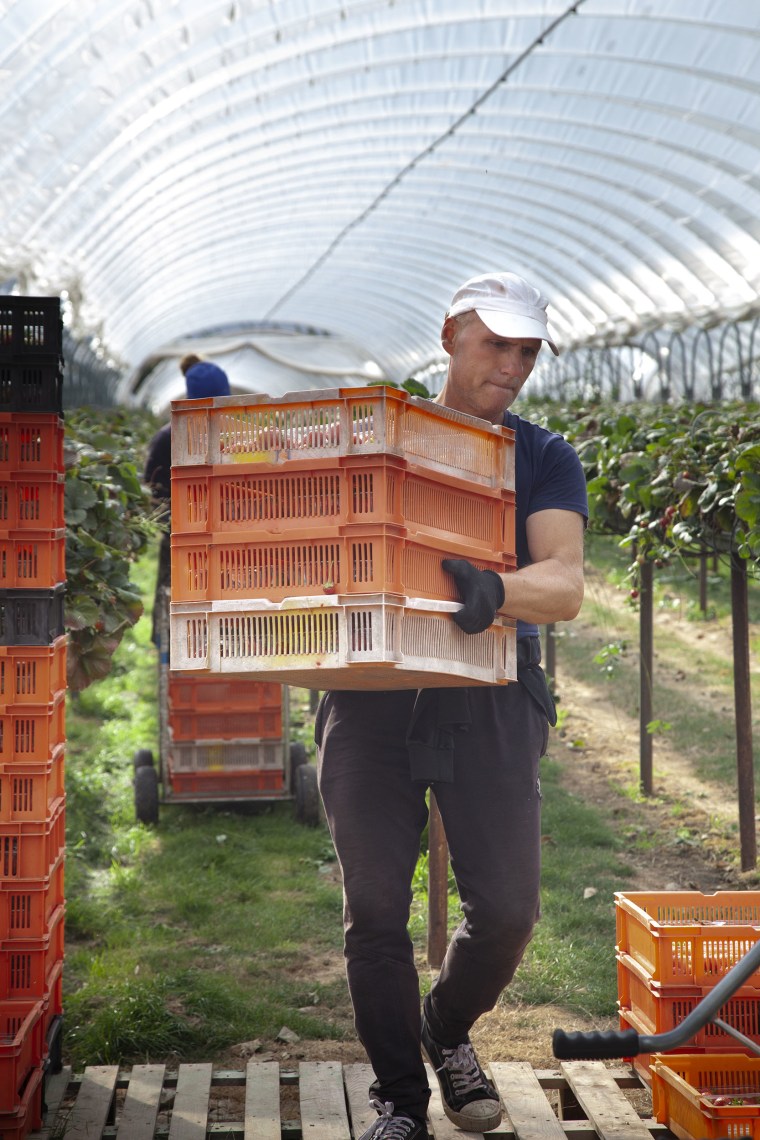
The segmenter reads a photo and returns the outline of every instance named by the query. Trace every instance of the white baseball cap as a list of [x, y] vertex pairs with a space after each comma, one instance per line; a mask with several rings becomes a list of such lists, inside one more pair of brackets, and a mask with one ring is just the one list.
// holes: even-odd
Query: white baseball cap
[[474, 310], [486, 326], [500, 337], [539, 338], [546, 341], [555, 355], [559, 355], [559, 351], [549, 333], [547, 322], [547, 311], [548, 301], [539, 290], [514, 273], [505, 272], [484, 274], [470, 278], [455, 292], [447, 315], [452, 317]]

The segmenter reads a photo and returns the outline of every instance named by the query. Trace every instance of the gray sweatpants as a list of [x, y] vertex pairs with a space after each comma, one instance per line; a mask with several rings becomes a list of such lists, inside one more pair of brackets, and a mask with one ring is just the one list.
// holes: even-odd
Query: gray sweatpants
[[[406, 737], [416, 692], [327, 692], [318, 709], [315, 735], [319, 751], [320, 790], [343, 877], [345, 954], [356, 1028], [375, 1073], [372, 1094], [421, 1119], [425, 1117], [430, 1092], [420, 1050], [420, 993], [408, 927], [411, 882], [427, 817], [426, 784], [411, 781]], [[471, 722], [465, 731], [454, 733], [453, 781], [433, 784], [443, 821], [464, 917], [454, 935], [427, 1004], [432, 1033], [445, 1044], [462, 1042], [478, 1017], [493, 1007], [518, 966], [539, 914], [540, 840], [539, 759], [547, 747], [547, 717], [521, 683], [501, 687], [470, 687], [466, 690]]]

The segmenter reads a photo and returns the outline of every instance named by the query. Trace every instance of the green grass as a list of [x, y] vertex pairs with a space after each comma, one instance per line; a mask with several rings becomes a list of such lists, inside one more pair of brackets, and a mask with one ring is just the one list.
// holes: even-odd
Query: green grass
[[[697, 584], [692, 567], [675, 565], [654, 575], [654, 639], [656, 678], [653, 694], [653, 719], [670, 726], [667, 730], [670, 739], [677, 739], [680, 752], [688, 757], [697, 777], [735, 787], [736, 755], [730, 616], [730, 585], [724, 564], [710, 581], [708, 617], [700, 615]], [[628, 592], [624, 577], [629, 558], [612, 540], [589, 536], [586, 555], [596, 569], [601, 569], [605, 577], [588, 582], [583, 614], [584, 622], [564, 628], [557, 644], [557, 686], [561, 694], [563, 674], [571, 674], [594, 687], [599, 701], [629, 717], [638, 718], [639, 682], [638, 642], [639, 614], [633, 607], [621, 607], [619, 594]], [[676, 611], [680, 619], [710, 627], [717, 621], [723, 626], [725, 652], [718, 653], [706, 644], [697, 650], [669, 624], [665, 634], [659, 628], [667, 611]], [[760, 588], [754, 579], [749, 588], [750, 621], [760, 621]], [[756, 671], [752, 679], [752, 708], [760, 709], [760, 676]], [[612, 645], [614, 651], [602, 663], [594, 659]], [[706, 689], [719, 700], [705, 701], [703, 694]]]

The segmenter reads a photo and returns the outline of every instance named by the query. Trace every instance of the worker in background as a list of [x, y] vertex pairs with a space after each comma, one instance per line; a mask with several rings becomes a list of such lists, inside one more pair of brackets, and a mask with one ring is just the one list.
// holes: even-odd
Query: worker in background
[[[171, 423], [170, 420], [156, 432], [149, 445], [144, 470], [144, 482], [150, 487], [164, 527], [159, 548], [158, 569], [153, 611], [152, 641], [158, 646], [158, 600], [161, 587], [170, 586], [171, 570], [170, 524], [171, 519]], [[197, 399], [230, 395], [230, 387], [227, 375], [221, 367], [194, 354], [189, 354], [181, 358], [179, 365], [185, 379], [187, 399]]]

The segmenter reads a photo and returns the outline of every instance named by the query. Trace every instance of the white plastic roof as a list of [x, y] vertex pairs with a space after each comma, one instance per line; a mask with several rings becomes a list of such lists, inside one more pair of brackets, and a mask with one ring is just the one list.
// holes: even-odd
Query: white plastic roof
[[171, 342], [204, 329], [248, 322], [294, 322], [337, 335], [399, 380], [441, 356], [439, 324], [452, 292], [466, 276], [492, 268], [513, 269], [537, 283], [550, 296], [554, 333], [563, 347], [620, 342], [648, 328], [710, 323], [760, 312], [760, 0], [317, 0], [0, 0], [0, 277], [17, 277], [24, 292], [69, 289], [79, 321], [98, 328], [109, 351], [133, 368]]

